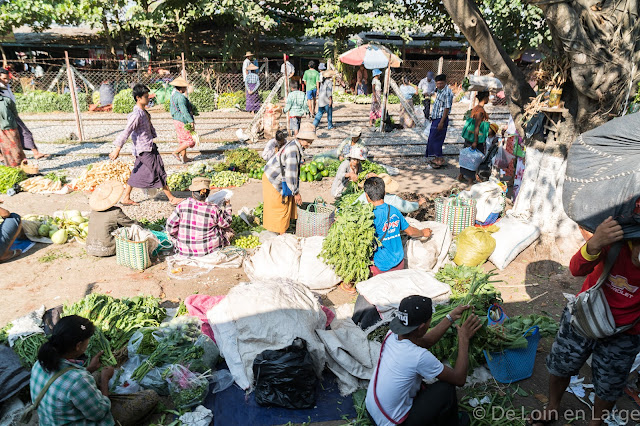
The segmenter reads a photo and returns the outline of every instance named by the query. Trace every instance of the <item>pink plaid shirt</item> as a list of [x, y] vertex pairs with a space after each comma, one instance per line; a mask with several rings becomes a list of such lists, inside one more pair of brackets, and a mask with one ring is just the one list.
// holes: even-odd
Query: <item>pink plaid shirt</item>
[[166, 225], [167, 233], [178, 253], [187, 256], [204, 256], [218, 248], [226, 246], [230, 243], [229, 237], [231, 233], [232, 211], [230, 206], [226, 206], [224, 209], [216, 205], [198, 201], [192, 198], [188, 198], [179, 204], [168, 219]]

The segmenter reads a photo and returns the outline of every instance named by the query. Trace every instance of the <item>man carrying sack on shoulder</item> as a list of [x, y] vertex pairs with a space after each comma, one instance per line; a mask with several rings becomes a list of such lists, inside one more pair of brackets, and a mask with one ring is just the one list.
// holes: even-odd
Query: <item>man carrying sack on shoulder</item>
[[[599, 225], [590, 239], [571, 259], [570, 270], [574, 276], [587, 276], [576, 302], [570, 302], [562, 314], [559, 330], [547, 360], [547, 367], [550, 373], [549, 386], [549, 404], [544, 410], [536, 412], [526, 423], [530, 425], [546, 425], [559, 420], [560, 401], [573, 375], [577, 375], [588, 358], [592, 356], [592, 373], [596, 396], [590, 426], [601, 425], [614, 406], [617, 399], [622, 395], [630, 370], [637, 355], [640, 351], [640, 262], [640, 239], [623, 240], [623, 230], [616, 220], [610, 217]], [[599, 296], [603, 296], [601, 306], [596, 305]], [[581, 298], [587, 291], [589, 298]], [[592, 316], [599, 310], [596, 318]]]

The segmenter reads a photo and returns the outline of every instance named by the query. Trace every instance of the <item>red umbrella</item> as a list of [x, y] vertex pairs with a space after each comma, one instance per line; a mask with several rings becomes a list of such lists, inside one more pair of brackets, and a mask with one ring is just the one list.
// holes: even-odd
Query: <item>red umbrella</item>
[[402, 62], [401, 59], [386, 48], [379, 45], [366, 44], [350, 50], [339, 56], [340, 61], [347, 64], [356, 66], [363, 65], [368, 69], [383, 69], [389, 67], [389, 60], [391, 63], [391, 67], [398, 68]]

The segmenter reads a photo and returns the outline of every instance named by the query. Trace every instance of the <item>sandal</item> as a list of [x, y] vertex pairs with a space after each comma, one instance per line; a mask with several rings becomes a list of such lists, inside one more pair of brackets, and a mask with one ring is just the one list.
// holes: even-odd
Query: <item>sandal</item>
[[0, 260], [0, 262], [5, 262], [14, 258], [22, 254], [22, 252], [20, 249], [16, 249], [11, 251], [11, 255], [8, 257], [4, 259]]
[[339, 286], [340, 289], [351, 295], [353, 295], [357, 294], [357, 291], [354, 286], [350, 286], [346, 284], [343, 282], [341, 282]]
[[172, 153], [172, 156], [177, 160], [179, 164], [184, 164], [183, 160], [182, 159], [178, 154]]
[[34, 159], [38, 160], [42, 159], [46, 159], [50, 157], [50, 154], [42, 154], [38, 156], [34, 156]]

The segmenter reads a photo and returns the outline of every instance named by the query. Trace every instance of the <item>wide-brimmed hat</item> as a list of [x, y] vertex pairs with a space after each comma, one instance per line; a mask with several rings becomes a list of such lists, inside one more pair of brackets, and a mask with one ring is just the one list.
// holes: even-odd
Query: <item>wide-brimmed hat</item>
[[399, 187], [399, 186], [398, 182], [391, 178], [391, 176], [386, 173], [382, 173], [377, 176], [384, 180], [385, 186], [385, 191], [388, 193], [394, 193], [398, 191]]
[[491, 123], [490, 125], [490, 129], [494, 131], [494, 133], [497, 133], [499, 129], [499, 128], [498, 124], [494, 123]]
[[430, 320], [432, 316], [432, 300], [428, 297], [416, 295], [412, 295], [405, 298], [400, 302], [399, 307], [389, 325], [390, 330], [397, 335], [405, 335], [410, 333]]
[[355, 159], [363, 161], [367, 160], [366, 159], [366, 151], [362, 148], [357, 146], [353, 146], [347, 156], [347, 158], [351, 159]]
[[362, 127], [358, 127], [360, 126], [356, 127], [355, 127], [350, 130], [349, 135], [352, 138], [360, 137], [362, 134]]
[[177, 87], [187, 87], [190, 85], [189, 84], [186, 79], [181, 76], [179, 77], [178, 77], [169, 83], [171, 85]]
[[247, 57], [254, 56], [254, 54], [252, 52], [248, 51], [247, 51], [244, 56]]
[[327, 69], [326, 64], [324, 63], [320, 63], [318, 67], [318, 70], [322, 71]]
[[375, 76], [377, 76], [382, 74], [382, 71], [379, 69], [375, 69], [372, 71], [372, 75]]
[[328, 71], [323, 71], [322, 74], [323, 78], [330, 78], [336, 75], [337, 73], [336, 71], [332, 70], [326, 70]]
[[110, 180], [96, 187], [90, 197], [89, 202], [90, 208], [95, 211], [105, 211], [118, 203], [124, 191], [124, 187], [122, 183], [114, 180]]
[[308, 123], [306, 122], [301, 124], [300, 129], [297, 135], [297, 139], [313, 140], [317, 137], [316, 136], [315, 128], [312, 123]]
[[248, 65], [246, 69], [251, 71], [259, 69], [255, 64], [252, 63]]
[[192, 180], [192, 184], [188, 187], [189, 191], [196, 192], [194, 191], [199, 191], [205, 189], [209, 189], [211, 184], [211, 180], [207, 178], [203, 177], [197, 177]]

